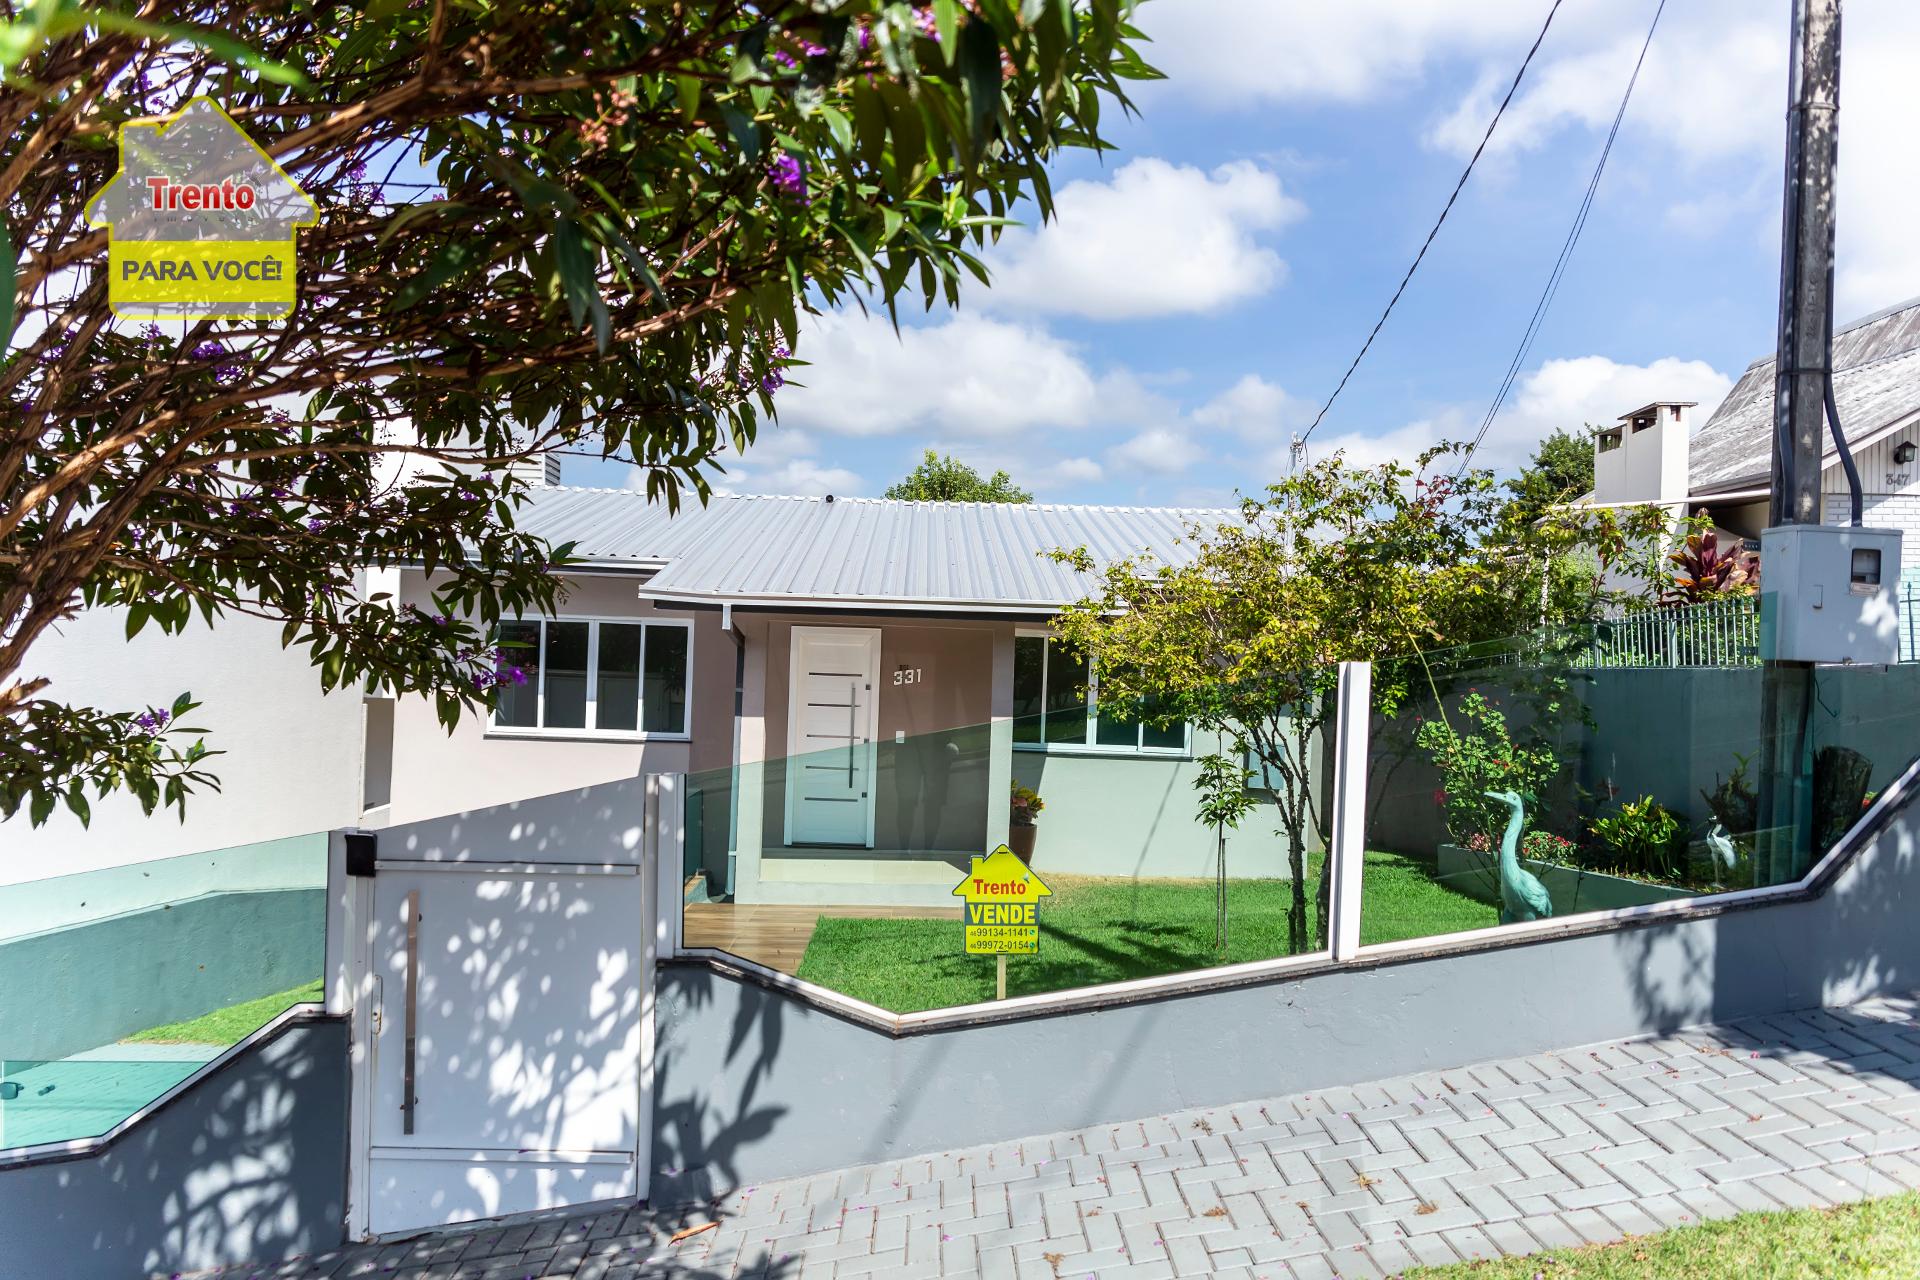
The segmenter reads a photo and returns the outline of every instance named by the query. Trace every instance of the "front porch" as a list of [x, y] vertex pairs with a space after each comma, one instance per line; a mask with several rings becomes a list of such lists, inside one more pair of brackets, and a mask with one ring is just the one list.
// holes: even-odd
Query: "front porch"
[[[735, 614], [732, 624], [741, 649], [735, 766], [689, 777], [691, 805], [686, 866], [692, 897], [758, 905], [944, 908], [971, 859], [1008, 839], [1010, 791], [1016, 782], [1043, 793], [1037, 866], [1042, 872], [1097, 876], [1200, 877], [1214, 873], [1215, 836], [1194, 820], [1196, 757], [1221, 748], [1179, 727], [1156, 730], [1110, 715], [1071, 680], [1058, 654], [1047, 655], [1038, 619], [903, 615], [772, 616]], [[1236, 876], [1283, 876], [1285, 863], [1273, 826], [1256, 815], [1235, 838]]]

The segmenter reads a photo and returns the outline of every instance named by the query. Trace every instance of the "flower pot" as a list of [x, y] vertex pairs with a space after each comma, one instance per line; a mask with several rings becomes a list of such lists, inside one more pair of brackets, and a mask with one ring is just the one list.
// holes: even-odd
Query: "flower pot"
[[1037, 825], [1013, 825], [1009, 827], [1008, 848], [1025, 863], [1031, 865], [1037, 834]]

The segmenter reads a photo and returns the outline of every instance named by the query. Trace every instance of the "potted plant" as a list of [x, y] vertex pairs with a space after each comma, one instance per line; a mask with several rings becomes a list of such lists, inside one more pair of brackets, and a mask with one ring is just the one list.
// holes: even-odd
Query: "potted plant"
[[1010, 824], [1008, 846], [1024, 863], [1031, 864], [1037, 833], [1036, 817], [1044, 808], [1044, 802], [1037, 792], [1017, 782], [1012, 783], [1010, 798]]

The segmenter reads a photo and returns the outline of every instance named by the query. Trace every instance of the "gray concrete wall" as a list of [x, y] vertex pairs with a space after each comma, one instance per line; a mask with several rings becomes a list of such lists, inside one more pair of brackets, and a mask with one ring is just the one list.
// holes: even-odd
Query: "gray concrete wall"
[[48, 1060], [113, 1043], [137, 1031], [198, 1016], [235, 1003], [285, 991], [322, 977], [325, 891], [318, 887], [207, 895], [0, 942], [0, 1026], [6, 1058]]
[[68, 1280], [129, 1280], [245, 1261], [269, 1262], [334, 1246], [343, 1240], [347, 1142], [347, 1028], [342, 1020], [296, 1023], [201, 1080], [163, 1109], [99, 1153], [74, 1160], [0, 1169], [0, 1275]]
[[1352, 966], [1291, 980], [1092, 1011], [896, 1038], [699, 965], [668, 965], [661, 977], [654, 1194], [662, 1202], [770, 1179], [1041, 1133], [1319, 1088], [1768, 1012], [1845, 1002], [1920, 985], [1919, 815], [1910, 804], [1816, 899], [1606, 933], [1370, 966]]

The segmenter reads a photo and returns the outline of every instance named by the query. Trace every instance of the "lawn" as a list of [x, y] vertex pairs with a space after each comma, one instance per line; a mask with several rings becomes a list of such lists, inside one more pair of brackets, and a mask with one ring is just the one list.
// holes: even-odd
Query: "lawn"
[[[1040, 903], [1040, 954], [1009, 958], [1008, 996], [1038, 993], [1205, 968], [1221, 963], [1214, 949], [1215, 891], [1213, 881], [1045, 875], [1054, 894]], [[991, 957], [964, 954], [960, 926], [951, 920], [820, 918], [797, 971], [801, 978], [896, 1012], [910, 1012], [993, 999], [996, 964]], [[1421, 861], [1392, 853], [1368, 852], [1364, 872], [1362, 942], [1375, 943], [1483, 927], [1498, 923], [1495, 908], [1436, 884]], [[1291, 889], [1287, 881], [1237, 880], [1229, 882], [1229, 964], [1288, 955], [1286, 921]]]
[[1860, 1280], [1870, 1277], [1906, 1277], [1920, 1272], [1920, 1193], [1908, 1193], [1840, 1208], [1750, 1214], [1606, 1245], [1530, 1256], [1416, 1269], [1405, 1273], [1405, 1280], [1641, 1280], [1647, 1277], [1685, 1277], [1692, 1280]]
[[167, 1043], [229, 1045], [236, 1043], [286, 1009], [298, 1003], [317, 1003], [323, 1001], [322, 980], [317, 980], [297, 988], [218, 1009], [190, 1020], [153, 1027], [124, 1038], [123, 1043]]

